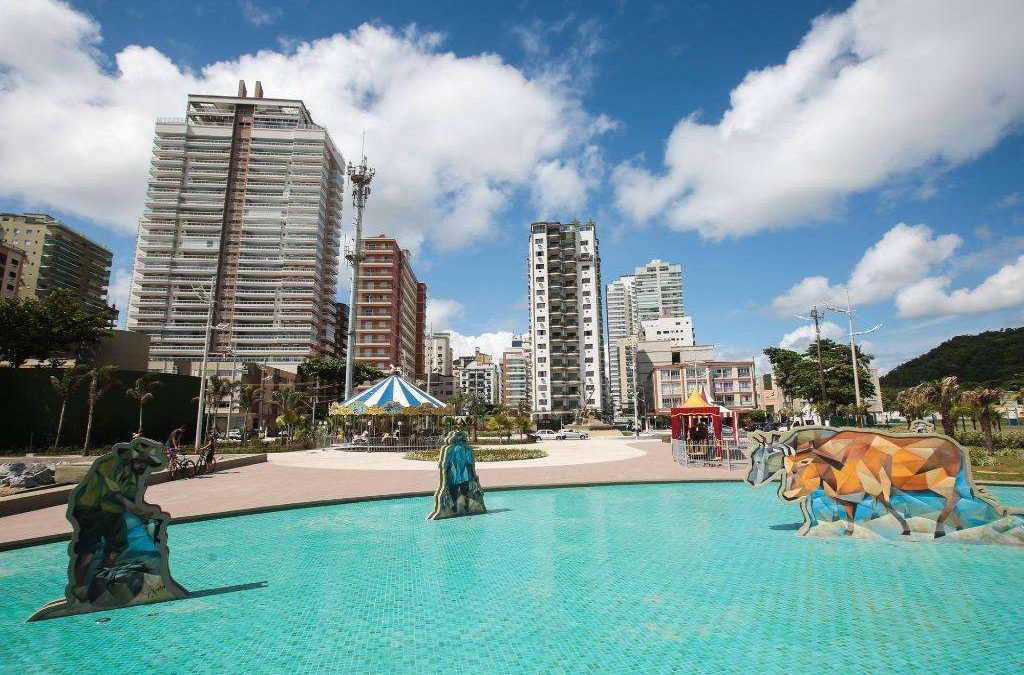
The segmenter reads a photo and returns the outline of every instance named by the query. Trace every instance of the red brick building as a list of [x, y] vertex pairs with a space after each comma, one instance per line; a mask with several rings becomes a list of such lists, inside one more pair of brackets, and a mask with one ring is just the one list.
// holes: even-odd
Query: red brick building
[[424, 338], [426, 318], [426, 284], [419, 282], [411, 267], [409, 251], [401, 249], [396, 240], [382, 235], [362, 239], [362, 251], [366, 257], [360, 262], [356, 319], [355, 359], [385, 370], [397, 365], [409, 378], [425, 372]]

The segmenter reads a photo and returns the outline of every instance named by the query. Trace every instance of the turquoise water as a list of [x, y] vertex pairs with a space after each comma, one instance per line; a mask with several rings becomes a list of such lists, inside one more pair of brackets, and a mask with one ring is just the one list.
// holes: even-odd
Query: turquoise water
[[[10, 673], [283, 673], [287, 672], [386, 673], [818, 673], [823, 672], [1024, 673], [1024, 550], [1006, 547], [807, 539], [793, 534], [800, 512], [768, 490], [755, 491], [738, 484], [682, 484], [493, 492], [487, 495], [489, 515], [428, 523], [431, 499], [413, 498], [287, 511], [173, 526], [169, 532], [175, 578], [191, 591], [213, 591], [188, 600], [28, 624], [23, 622], [35, 609], [60, 594], [65, 582], [65, 543], [0, 553], [0, 667]], [[1023, 489], [992, 489], [1006, 505], [1024, 506]], [[225, 593], [216, 589], [264, 583]]]

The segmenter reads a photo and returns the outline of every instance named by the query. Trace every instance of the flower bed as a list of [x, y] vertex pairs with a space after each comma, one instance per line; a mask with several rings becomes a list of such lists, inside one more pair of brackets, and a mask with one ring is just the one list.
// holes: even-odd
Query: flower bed
[[[474, 449], [474, 458], [476, 462], [488, 462], [525, 460], [546, 457], [548, 453], [542, 450], [534, 449], [503, 447], [487, 447]], [[425, 450], [409, 452], [402, 457], [412, 460], [437, 462], [440, 457], [440, 449], [436, 450]]]

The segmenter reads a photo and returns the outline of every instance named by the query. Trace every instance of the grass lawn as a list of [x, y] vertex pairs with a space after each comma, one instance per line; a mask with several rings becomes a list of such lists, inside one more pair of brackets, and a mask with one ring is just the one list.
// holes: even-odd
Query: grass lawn
[[[473, 449], [474, 458], [476, 462], [489, 462], [522, 460], [546, 457], [548, 453], [539, 449], [515, 447], [495, 447], [481, 446]], [[439, 461], [441, 450], [437, 450], [421, 450], [409, 452], [404, 455], [404, 459], [435, 462]]]
[[976, 480], [993, 480], [1024, 481], [1024, 459], [1012, 455], [1007, 456], [995, 456], [991, 462], [983, 466], [976, 463], [972, 466], [973, 474]]

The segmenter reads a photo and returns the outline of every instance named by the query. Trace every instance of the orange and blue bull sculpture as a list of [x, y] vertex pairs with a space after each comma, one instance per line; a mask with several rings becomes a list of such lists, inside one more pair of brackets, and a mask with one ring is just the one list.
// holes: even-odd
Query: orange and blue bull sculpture
[[[853, 536], [856, 527], [891, 514], [898, 525], [898, 535], [909, 536], [913, 531], [932, 531], [935, 538], [943, 537], [950, 526], [959, 530], [992, 523], [1010, 513], [992, 497], [974, 485], [967, 453], [954, 439], [938, 434], [895, 434], [851, 428], [805, 427], [774, 438], [761, 434], [751, 435], [757, 445], [751, 454], [747, 483], [756, 488], [778, 477], [782, 480], [777, 494], [785, 502], [800, 502], [805, 521], [797, 534], [804, 535], [822, 522], [845, 521], [845, 534]], [[885, 528], [873, 528], [876, 533], [886, 534]], [[911, 519], [918, 519], [913, 529]]]

